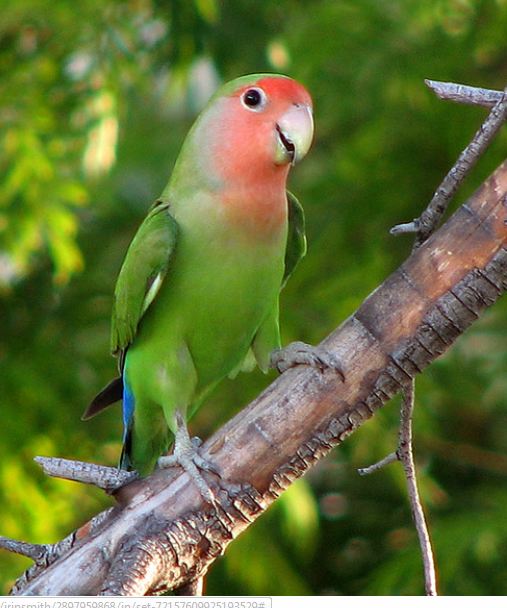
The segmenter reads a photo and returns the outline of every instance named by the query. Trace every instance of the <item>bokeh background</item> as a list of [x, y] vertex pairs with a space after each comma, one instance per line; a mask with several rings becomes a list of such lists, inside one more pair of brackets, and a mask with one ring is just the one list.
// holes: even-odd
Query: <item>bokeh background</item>
[[[264, 71], [284, 72], [305, 83], [314, 96], [317, 137], [312, 151], [291, 177], [291, 187], [306, 206], [309, 252], [282, 295], [283, 342], [298, 339], [316, 343], [341, 322], [410, 253], [411, 239], [390, 237], [390, 226], [416, 217], [486, 114], [483, 110], [438, 101], [424, 88], [424, 77], [502, 89], [507, 83], [507, 2], [503, 0], [125, 0], [0, 0], [0, 534], [36, 542], [56, 541], [112, 502], [96, 489], [44, 477], [32, 460], [35, 455], [53, 455], [114, 465], [120, 452], [121, 420], [119, 406], [85, 424], [79, 417], [91, 397], [115, 372], [115, 363], [108, 353], [111, 298], [115, 279], [128, 244], [147, 209], [164, 186], [184, 136], [200, 108], [219, 83], [245, 73]], [[298, 482], [214, 564], [206, 585], [210, 594], [419, 594], [423, 589], [420, 559], [400, 467], [394, 465], [366, 479], [355, 472], [390, 452], [396, 444], [399, 401], [395, 400]], [[442, 594], [507, 594], [507, 303], [501, 300], [443, 357], [418, 378], [415, 442], [421, 489], [434, 540]], [[192, 422], [192, 431], [205, 438], [275, 377], [254, 373], [223, 384]], [[506, 157], [507, 133], [505, 129], [463, 187], [461, 201]], [[0, 553], [0, 590], [4, 592], [30, 562], [21, 557]]]

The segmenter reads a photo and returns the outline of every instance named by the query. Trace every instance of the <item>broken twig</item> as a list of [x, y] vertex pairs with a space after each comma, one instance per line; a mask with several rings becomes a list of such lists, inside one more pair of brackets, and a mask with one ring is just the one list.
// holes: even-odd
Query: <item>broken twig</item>
[[50, 476], [79, 482], [94, 485], [108, 492], [112, 492], [138, 478], [137, 472], [130, 472], [111, 467], [90, 463], [59, 458], [37, 456], [34, 459], [43, 469], [46, 474]]
[[441, 100], [448, 100], [460, 103], [472, 105], [479, 105], [485, 107], [492, 108], [497, 102], [501, 100], [504, 94], [503, 92], [494, 90], [447, 82], [444, 82], [426, 79], [425, 83]]
[[40, 544], [34, 544], [22, 541], [20, 541], [4, 537], [0, 537], [0, 548], [4, 549], [8, 551], [22, 555], [31, 559], [38, 563], [43, 561], [48, 553], [49, 549], [52, 545]]
[[358, 473], [362, 476], [370, 475], [371, 474], [398, 460], [399, 460], [397, 452], [392, 452], [381, 460], [367, 467], [362, 468], [358, 469]]

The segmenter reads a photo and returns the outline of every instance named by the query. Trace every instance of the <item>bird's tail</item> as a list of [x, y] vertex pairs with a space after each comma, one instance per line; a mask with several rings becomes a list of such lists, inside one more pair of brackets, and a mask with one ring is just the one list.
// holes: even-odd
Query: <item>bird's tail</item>
[[95, 397], [82, 415], [82, 420], [86, 420], [94, 416], [110, 405], [122, 399], [123, 393], [123, 380], [121, 376], [110, 381]]
[[130, 471], [134, 469], [131, 459], [131, 439], [132, 435], [131, 429], [124, 432], [123, 445], [119, 463], [119, 468], [123, 470]]
[[124, 427], [122, 452], [120, 457], [119, 468], [128, 471], [133, 470], [132, 457], [132, 435], [134, 420], [134, 416], [135, 402], [134, 395], [129, 386], [126, 380], [123, 384], [123, 419]]

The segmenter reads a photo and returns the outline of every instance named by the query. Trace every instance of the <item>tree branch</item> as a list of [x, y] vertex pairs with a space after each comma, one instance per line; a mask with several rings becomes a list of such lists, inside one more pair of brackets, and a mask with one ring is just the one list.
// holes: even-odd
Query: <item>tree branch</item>
[[[117, 506], [103, 513], [71, 536], [67, 546], [48, 567], [33, 566], [16, 584], [13, 594], [73, 595], [92, 594], [148, 594], [178, 588], [201, 578], [219, 554], [293, 482], [370, 417], [417, 374], [444, 352], [507, 288], [507, 162], [503, 163], [466, 203], [363, 302], [362, 307], [321, 343], [342, 361], [346, 378], [344, 382], [333, 372], [302, 368], [288, 370], [272, 383], [260, 396], [221, 428], [203, 445], [203, 454], [220, 471], [222, 488], [215, 487], [220, 509], [204, 504], [195, 486], [183, 472], [159, 470], [148, 478], [134, 481], [116, 492]], [[209, 476], [209, 484], [217, 483], [215, 476]]]

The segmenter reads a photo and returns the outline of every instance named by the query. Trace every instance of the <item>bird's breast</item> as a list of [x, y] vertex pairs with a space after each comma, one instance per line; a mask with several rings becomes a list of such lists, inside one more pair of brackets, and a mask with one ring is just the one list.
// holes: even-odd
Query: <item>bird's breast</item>
[[286, 236], [286, 225], [280, 230], [277, 238], [253, 240], [251, 232], [227, 229], [224, 225], [209, 223], [206, 229], [202, 226], [200, 230], [182, 228], [179, 246], [176, 252], [171, 280], [166, 284], [160, 303], [167, 324], [175, 324], [183, 334], [195, 364], [200, 379], [204, 385], [210, 380], [219, 378], [229, 373], [245, 355], [259, 326], [276, 303], [283, 277]]
[[232, 185], [217, 194], [216, 201], [223, 220], [233, 230], [243, 232], [256, 242], [279, 238], [280, 233], [284, 231], [287, 220], [287, 198], [285, 184], [285, 176], [276, 174], [268, 179], [251, 184], [247, 179], [236, 186]]

